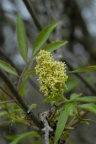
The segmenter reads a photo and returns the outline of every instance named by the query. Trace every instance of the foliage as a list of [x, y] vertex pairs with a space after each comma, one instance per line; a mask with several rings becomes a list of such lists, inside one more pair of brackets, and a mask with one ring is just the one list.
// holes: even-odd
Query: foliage
[[[48, 103], [53, 103], [53, 108], [50, 116], [50, 111], [49, 113], [45, 113], [39, 117], [37, 118], [42, 121], [44, 125], [43, 129], [37, 131], [37, 130], [34, 126], [33, 122], [30, 118], [26, 118], [26, 114], [24, 110], [23, 105], [15, 98], [10, 94], [10, 90], [9, 89], [6, 85], [8, 83], [2, 84], [2, 90], [1, 94], [0, 111], [0, 118], [7, 118], [8, 120], [1, 123], [0, 122], [0, 126], [7, 125], [13, 123], [21, 123], [27, 126], [28, 125], [32, 127], [33, 127], [34, 131], [30, 132], [23, 133], [18, 136], [14, 137], [14, 139], [9, 143], [12, 144], [16, 144], [29, 137], [37, 137], [38, 139], [39, 140], [35, 143], [40, 143], [39, 138], [41, 137], [40, 136], [45, 138], [45, 144], [49, 140], [51, 144], [56, 144], [58, 141], [58, 144], [65, 141], [69, 141], [71, 143], [69, 135], [69, 131], [70, 129], [74, 129], [76, 124], [77, 124], [84, 121], [84, 116], [89, 112], [96, 114], [96, 96], [83, 96], [83, 94], [72, 93], [72, 90], [79, 85], [80, 85], [80, 83], [69, 75], [68, 81], [65, 86], [65, 81], [66, 81], [68, 77], [64, 68], [65, 66], [66, 65], [61, 62], [57, 62], [52, 58], [50, 56], [50, 52], [52, 52], [60, 47], [65, 45], [67, 42], [66, 40], [62, 41], [55, 42], [44, 45], [47, 41], [51, 33], [56, 27], [58, 23], [59, 22], [54, 22], [43, 29], [39, 34], [34, 44], [34, 45], [31, 58], [28, 61], [28, 46], [27, 37], [25, 31], [24, 25], [20, 15], [19, 13], [17, 16], [17, 37], [19, 48], [20, 53], [26, 64], [23, 70], [22, 71], [21, 75], [18, 76], [16, 70], [6, 62], [0, 60], [0, 68], [7, 72], [8, 74], [17, 76], [19, 78], [17, 82], [17, 88], [22, 97], [27, 94], [26, 93], [27, 89], [26, 90], [26, 85], [28, 81], [31, 76], [34, 76], [34, 74], [40, 74], [39, 81], [43, 86], [42, 90], [47, 98], [43, 100], [47, 102]], [[89, 66], [91, 67], [87, 67], [72, 71], [70, 72], [69, 70], [68, 74], [72, 73], [76, 73], [83, 72], [90, 70], [94, 71], [96, 70], [96, 66]], [[32, 110], [36, 108], [37, 108], [37, 104], [33, 104], [29, 106], [30, 108], [28, 112], [27, 110], [27, 114], [30, 114], [30, 109]], [[32, 62], [36, 60], [38, 64], [39, 62], [39, 66], [37, 71], [37, 66], [34, 68], [32, 68]], [[64, 91], [66, 94], [71, 92], [69, 100], [63, 94]], [[39, 57], [42, 51], [46, 53], [46, 57], [41, 56], [41, 57], [37, 58], [39, 54]], [[8, 99], [8, 95], [10, 96], [12, 100]], [[68, 90], [65, 90], [66, 86], [67, 84]], [[48, 132], [46, 135], [46, 129], [47, 128]], [[42, 132], [42, 130], [45, 134], [44, 136]], [[50, 136], [49, 138], [49, 134], [50, 132]], [[48, 55], [48, 60], [47, 58]], [[45, 68], [44, 66], [45, 63]]]

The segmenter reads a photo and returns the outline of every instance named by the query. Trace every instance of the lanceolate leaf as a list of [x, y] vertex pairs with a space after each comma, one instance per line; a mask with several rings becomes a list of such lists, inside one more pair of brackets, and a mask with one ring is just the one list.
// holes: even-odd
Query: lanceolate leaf
[[83, 102], [88, 102], [93, 103], [91, 102], [96, 102], [96, 96], [86, 96], [82, 97], [79, 97], [74, 100], [78, 101]]
[[48, 39], [50, 34], [55, 28], [57, 26], [58, 22], [53, 22], [53, 23], [44, 28], [39, 34], [34, 44], [33, 53], [32, 54], [33, 56], [36, 55], [36, 54], [42, 46]]
[[16, 71], [12, 66], [5, 62], [1, 60], [0, 61], [0, 68], [1, 68], [7, 72], [11, 74], [17, 75], [17, 72]]
[[55, 134], [54, 143], [55, 144], [56, 144], [60, 137], [63, 131], [65, 126], [68, 119], [68, 114], [69, 116], [70, 112], [74, 107], [74, 103], [68, 103], [62, 110], [58, 119], [56, 130]]
[[96, 105], [92, 103], [88, 103], [90, 104], [85, 104], [79, 105], [79, 108], [81, 108], [91, 112], [95, 114], [96, 114]]
[[47, 45], [46, 45], [43, 49], [47, 51], [51, 52], [66, 44], [69, 42], [67, 41], [61, 41], [57, 42], [51, 43]]
[[19, 136], [10, 143], [11, 144], [17, 144], [21, 142], [23, 140], [30, 137], [39, 137], [39, 135], [35, 132], [28, 132], [23, 134], [17, 135]]
[[60, 137], [63, 131], [66, 124], [68, 118], [68, 114], [66, 110], [63, 110], [60, 115], [58, 121], [56, 130], [55, 135], [54, 144], [56, 144]]
[[96, 66], [87, 66], [89, 67], [81, 68], [73, 71], [67, 72], [70, 73], [78, 73], [88, 71], [96, 71]]
[[25, 30], [23, 22], [19, 13], [17, 16], [17, 26], [16, 24], [17, 30], [17, 36], [19, 48], [20, 53], [22, 56], [25, 62], [26, 61], [27, 61], [28, 48], [28, 44]]

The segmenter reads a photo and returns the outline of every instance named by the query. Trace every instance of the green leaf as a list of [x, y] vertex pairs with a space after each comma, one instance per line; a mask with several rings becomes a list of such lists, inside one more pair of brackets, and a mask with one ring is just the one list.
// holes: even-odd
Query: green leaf
[[56, 130], [55, 135], [54, 144], [56, 144], [60, 137], [63, 131], [66, 124], [68, 118], [68, 114], [66, 110], [63, 110], [60, 115], [58, 121]]
[[11, 140], [11, 141], [18, 137], [18, 135], [10, 135], [4, 134], [4, 136], [7, 140]]
[[28, 47], [28, 43], [25, 30], [23, 22], [19, 13], [17, 16], [17, 26], [16, 24], [17, 32], [17, 37], [19, 48], [20, 53], [22, 56], [25, 62], [26, 61], [27, 61]]
[[50, 144], [54, 144], [52, 139], [50, 139]]
[[69, 116], [70, 112], [74, 107], [74, 103], [69, 103], [64, 107], [62, 109], [60, 115], [58, 119], [57, 125], [55, 133], [54, 144], [56, 144], [60, 137], [63, 131], [65, 126], [68, 119], [68, 114]]
[[36, 143], [33, 144], [41, 144], [41, 141], [43, 140], [40, 139], [34, 142]]
[[53, 97], [46, 98], [44, 101], [44, 103], [49, 103], [54, 101], [55, 102], [63, 101], [64, 100], [64, 96], [56, 98], [55, 97], [51, 98]]
[[68, 73], [78, 73], [88, 71], [96, 71], [96, 66], [89, 66], [87, 67], [78, 69], [73, 71], [69, 71]]
[[43, 49], [47, 51], [51, 52], [66, 44], [69, 42], [67, 41], [61, 41], [57, 42], [51, 43], [42, 48]]
[[96, 105], [92, 103], [88, 103], [90, 104], [85, 104], [79, 105], [79, 108], [81, 108], [93, 113], [96, 114]]
[[0, 61], [0, 68], [1, 68], [7, 72], [11, 74], [18, 75], [16, 71], [12, 66], [5, 62], [1, 60]]
[[66, 84], [68, 88], [66, 90], [65, 88], [65, 93], [70, 92], [71, 91], [79, 85], [80, 85], [80, 83], [77, 79], [70, 77], [68, 77], [68, 79], [66, 83]]
[[33, 56], [36, 55], [36, 54], [42, 46], [48, 39], [50, 34], [55, 28], [57, 26], [58, 22], [53, 22], [53, 23], [44, 28], [39, 34], [34, 44], [33, 53], [32, 54]]
[[39, 106], [36, 104], [31, 104], [30, 107], [31, 110], [37, 108]]
[[96, 96], [83, 96], [85, 97], [80, 97], [76, 98], [76, 101], [84, 102], [88, 102], [93, 103], [91, 102], [96, 102]]
[[19, 136], [10, 143], [11, 144], [17, 144], [23, 140], [30, 137], [39, 137], [38, 133], [34, 132], [28, 132], [23, 134], [17, 135]]
[[34, 74], [36, 74], [36, 73], [35, 69], [32, 69], [30, 70], [23, 75], [26, 76], [30, 76]]
[[82, 93], [76, 94], [78, 93], [73, 93], [72, 95], [71, 93], [70, 100], [75, 100], [73, 99], [77, 100], [75, 99], [79, 97], [82, 96]]

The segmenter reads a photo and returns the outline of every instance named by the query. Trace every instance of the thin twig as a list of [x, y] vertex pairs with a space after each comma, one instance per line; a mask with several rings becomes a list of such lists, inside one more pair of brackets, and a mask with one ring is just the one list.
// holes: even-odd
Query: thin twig
[[75, 126], [82, 121], [82, 119], [90, 112], [86, 111], [82, 114], [81, 118], [75, 121], [70, 125], [71, 127]]
[[23, 75], [26, 71], [27, 67], [27, 63], [23, 70], [20, 76], [19, 77], [19, 78], [17, 82], [17, 88], [18, 88], [22, 79]]
[[13, 100], [10, 100], [6, 101], [0, 102], [0, 104], [11, 103], [16, 102]]
[[[32, 66], [33, 62], [31, 59], [30, 60], [25, 66], [18, 80], [17, 85], [17, 89], [19, 86], [20, 82], [22, 78], [26, 71], [27, 73], [29, 69], [30, 70]], [[29, 79], [29, 76], [28, 77]]]
[[58, 108], [55, 104], [52, 111], [53, 111], [53, 112], [51, 116], [48, 120], [50, 123], [52, 121], [57, 111], [57, 107]]

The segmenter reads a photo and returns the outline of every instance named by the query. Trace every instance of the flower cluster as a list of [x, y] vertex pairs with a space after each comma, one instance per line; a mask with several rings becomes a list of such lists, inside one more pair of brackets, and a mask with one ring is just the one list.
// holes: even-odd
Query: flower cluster
[[39, 76], [39, 79], [38, 79], [41, 86], [40, 85], [40, 90], [45, 94], [43, 95], [48, 96], [48, 98], [58, 98], [59, 96], [63, 96], [64, 88], [65, 87], [66, 87], [65, 83], [68, 77], [66, 74], [66, 65], [64, 63], [55, 61], [52, 57], [51, 53], [44, 50], [41, 50], [36, 58], [37, 66], [36, 64], [35, 71], [36, 69], [36, 74], [40, 75]]

